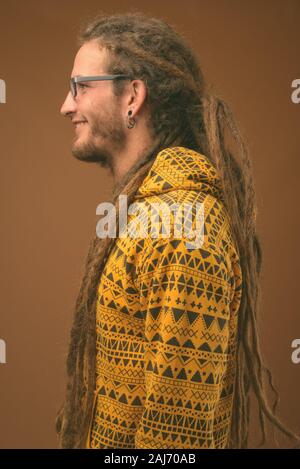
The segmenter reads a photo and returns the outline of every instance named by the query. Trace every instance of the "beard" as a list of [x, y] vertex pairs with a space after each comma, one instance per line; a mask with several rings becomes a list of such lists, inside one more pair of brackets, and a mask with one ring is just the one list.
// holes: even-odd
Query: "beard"
[[86, 138], [86, 141], [76, 144], [75, 140], [72, 150], [73, 155], [77, 160], [93, 163], [98, 163], [101, 167], [113, 169], [113, 152], [117, 151], [121, 148], [124, 148], [126, 136], [125, 135], [124, 123], [116, 108], [115, 107], [115, 112], [105, 118], [102, 117], [98, 120], [94, 119], [91, 123], [85, 124], [90, 126], [90, 131]]

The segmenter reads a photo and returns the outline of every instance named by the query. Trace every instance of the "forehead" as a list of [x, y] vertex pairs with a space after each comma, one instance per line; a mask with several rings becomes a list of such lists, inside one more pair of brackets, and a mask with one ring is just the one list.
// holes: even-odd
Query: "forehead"
[[99, 43], [95, 40], [93, 40], [86, 43], [82, 46], [80, 48], [75, 56], [73, 68], [71, 76], [82, 75], [82, 76], [89, 75], [96, 75], [105, 72], [106, 68], [106, 64], [108, 59], [108, 54], [107, 49], [99, 47]]

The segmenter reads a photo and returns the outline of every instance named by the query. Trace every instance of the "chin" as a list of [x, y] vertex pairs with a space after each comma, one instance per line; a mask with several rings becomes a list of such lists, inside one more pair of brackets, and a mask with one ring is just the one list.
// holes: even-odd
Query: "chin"
[[75, 144], [72, 149], [72, 153], [75, 158], [81, 161], [92, 163], [98, 163], [102, 167], [110, 167], [110, 163], [111, 159], [108, 153], [102, 149], [98, 148], [91, 144]]

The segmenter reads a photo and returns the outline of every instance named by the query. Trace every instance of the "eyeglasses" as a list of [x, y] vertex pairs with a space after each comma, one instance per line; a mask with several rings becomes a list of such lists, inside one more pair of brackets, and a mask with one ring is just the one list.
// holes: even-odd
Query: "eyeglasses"
[[116, 75], [112, 75], [94, 76], [76, 76], [71, 78], [70, 81], [70, 87], [71, 93], [74, 99], [77, 95], [77, 83], [83, 82], [94, 81], [114, 80], [115, 79], [130, 79], [130, 77], [125, 75], [117, 74]]

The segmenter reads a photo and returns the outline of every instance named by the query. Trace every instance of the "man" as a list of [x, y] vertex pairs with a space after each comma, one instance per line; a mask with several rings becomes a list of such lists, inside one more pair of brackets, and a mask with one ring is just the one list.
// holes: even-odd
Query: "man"
[[[120, 196], [127, 196], [129, 204], [140, 201], [147, 207], [189, 207], [188, 224], [195, 228], [198, 207], [204, 207], [203, 239], [200, 245], [189, 244], [187, 236], [174, 233], [178, 220], [174, 214], [167, 220], [165, 214], [154, 213], [160, 236], [130, 236], [138, 217], [134, 211], [129, 212], [131, 227], [125, 236], [101, 238], [94, 236], [86, 264], [86, 270], [76, 304], [67, 365], [68, 379], [66, 399], [57, 419], [60, 448], [209, 448], [246, 447], [249, 421], [249, 392], [252, 387], [259, 403], [262, 431], [265, 437], [265, 417], [288, 435], [293, 436], [277, 419], [268, 406], [264, 392], [262, 363], [257, 340], [257, 307], [261, 253], [255, 227], [256, 211], [250, 161], [231, 114], [225, 103], [208, 92], [196, 57], [180, 36], [165, 22], [138, 13], [97, 18], [83, 32], [71, 75], [71, 88], [60, 112], [72, 120], [75, 132], [72, 152], [76, 158], [109, 168], [114, 178], [114, 203], [116, 210], [120, 205]], [[225, 130], [230, 130], [237, 144], [231, 150], [225, 138]], [[172, 231], [163, 236], [170, 220]]]

